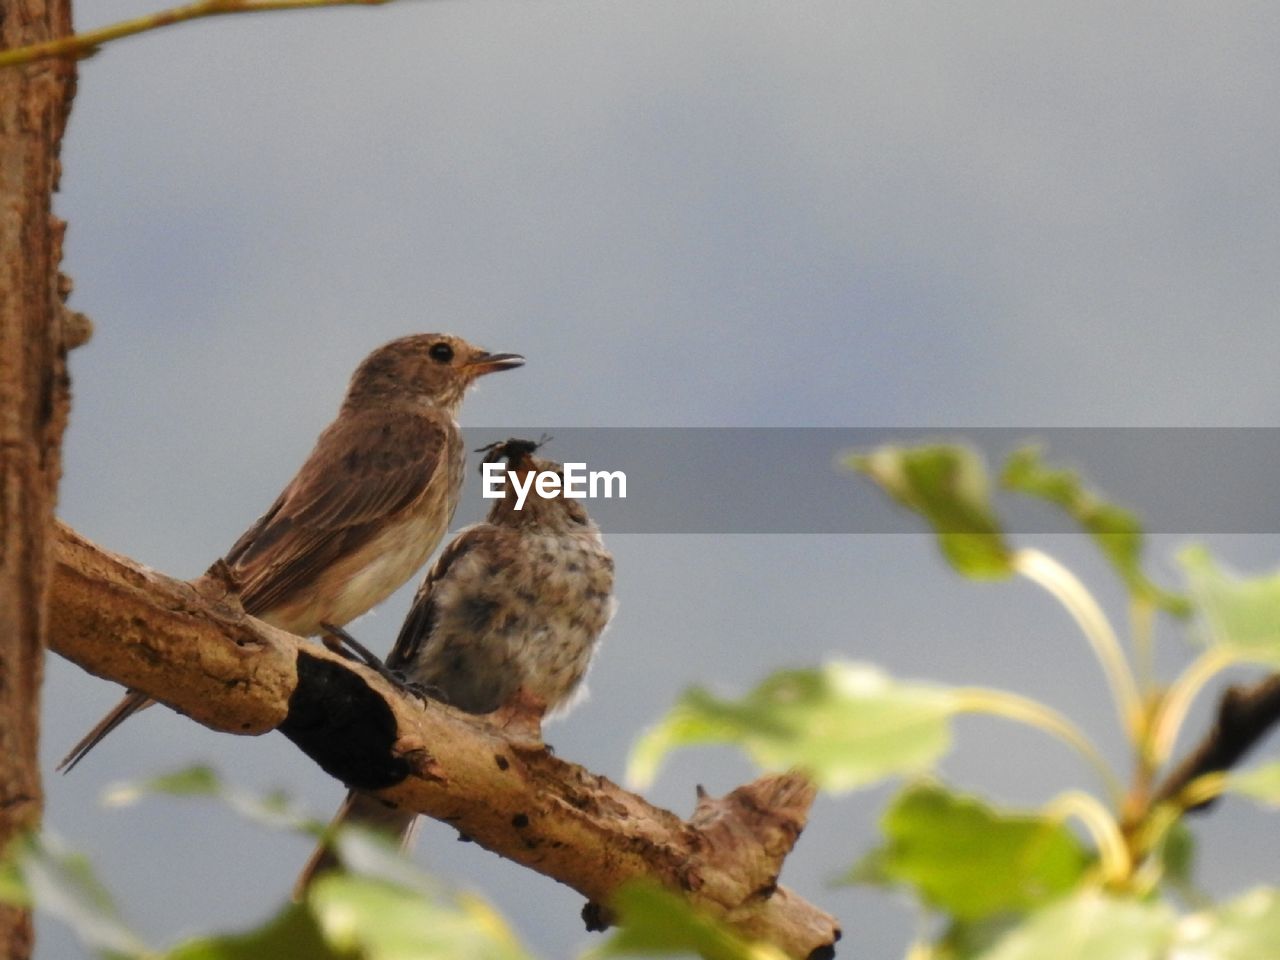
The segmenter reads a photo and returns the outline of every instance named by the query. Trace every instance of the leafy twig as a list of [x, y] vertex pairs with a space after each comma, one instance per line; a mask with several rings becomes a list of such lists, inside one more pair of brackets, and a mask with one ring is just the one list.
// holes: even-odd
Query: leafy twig
[[1111, 884], [1120, 884], [1130, 877], [1134, 866], [1130, 853], [1119, 826], [1110, 812], [1098, 800], [1088, 793], [1074, 790], [1059, 795], [1047, 805], [1045, 813], [1062, 821], [1074, 815], [1088, 830], [1093, 837], [1099, 851], [1099, 860], [1104, 880]]
[[1016, 571], [1044, 588], [1062, 604], [1080, 627], [1104, 670], [1125, 731], [1136, 742], [1142, 733], [1143, 717], [1142, 701], [1135, 678], [1112, 626], [1094, 597], [1068, 568], [1043, 551], [1027, 548], [1014, 553], [1013, 566]]
[[963, 711], [997, 716], [1036, 727], [1055, 736], [1076, 750], [1098, 773], [1112, 800], [1118, 803], [1122, 793], [1119, 782], [1110, 767], [1092, 742], [1068, 719], [1036, 700], [1005, 691], [982, 688], [958, 688], [956, 692]]

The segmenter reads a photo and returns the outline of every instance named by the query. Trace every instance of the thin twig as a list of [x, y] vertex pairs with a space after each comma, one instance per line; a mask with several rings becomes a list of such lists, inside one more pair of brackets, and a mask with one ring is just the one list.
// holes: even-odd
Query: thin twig
[[192, 3], [159, 11], [97, 29], [0, 52], [0, 67], [16, 66], [56, 57], [84, 58], [93, 54], [107, 42], [191, 20], [228, 14], [355, 5], [367, 6], [384, 4], [390, 0], [198, 0]]
[[1097, 772], [1113, 802], [1119, 803], [1122, 793], [1119, 780], [1096, 747], [1081, 730], [1063, 715], [1036, 700], [1006, 691], [974, 687], [955, 690], [961, 712], [981, 713], [1027, 724], [1049, 733], [1077, 751]]
[[1114, 630], [1098, 603], [1079, 579], [1066, 567], [1048, 554], [1036, 549], [1021, 549], [1014, 554], [1014, 567], [1016, 571], [1044, 588], [1060, 602], [1073, 618], [1090, 644], [1106, 675], [1124, 730], [1136, 744], [1141, 739], [1144, 715], [1141, 698], [1135, 678]]
[[1048, 816], [1061, 820], [1073, 815], [1086, 827], [1097, 845], [1103, 880], [1109, 884], [1118, 885], [1128, 880], [1133, 872], [1134, 864], [1119, 826], [1111, 813], [1093, 796], [1082, 791], [1068, 791], [1055, 798], [1046, 806], [1045, 811]]

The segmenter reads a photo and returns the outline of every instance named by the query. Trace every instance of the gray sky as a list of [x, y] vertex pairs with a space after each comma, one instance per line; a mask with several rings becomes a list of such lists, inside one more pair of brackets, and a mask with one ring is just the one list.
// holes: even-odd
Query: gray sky
[[[375, 345], [405, 332], [443, 330], [530, 358], [526, 369], [486, 381], [463, 408], [463, 427], [556, 426], [1274, 426], [1280, 411], [1275, 369], [1280, 250], [1280, 8], [1270, 4], [703, 2], [456, 2], [215, 20], [121, 43], [82, 64], [56, 209], [70, 222], [66, 267], [98, 332], [72, 359], [75, 396], [60, 514], [89, 537], [176, 576], [198, 575], [272, 501], [335, 410], [352, 367]], [[591, 675], [592, 699], [547, 732], [561, 756], [619, 778], [630, 742], [692, 682], [740, 693], [771, 670], [841, 656], [880, 662], [899, 675], [1010, 687], [1049, 700], [1121, 755], [1100, 675], [1063, 613], [1029, 584], [972, 586], [950, 575], [925, 536], [614, 535], [620, 610]], [[90, 854], [131, 920], [154, 941], [260, 921], [284, 899], [308, 847], [197, 803], [155, 801], [122, 812], [99, 807], [104, 785], [208, 760], [240, 784], [288, 790], [326, 816], [342, 790], [276, 734], [250, 740], [217, 735], [156, 709], [114, 734], [71, 777], [48, 780], [48, 824]], [[867, 847], [886, 788], [821, 802], [782, 879], [842, 918], [845, 957], [899, 956], [916, 921], [899, 898], [825, 886]], [[431, 828], [417, 856], [442, 876], [483, 890], [547, 960], [591, 942], [578, 921], [579, 896]], [[1089, 776], [1072, 755], [1035, 733], [967, 719], [947, 774], [1000, 801], [1035, 804]], [[1253, 810], [1229, 802], [1202, 825], [1205, 878], [1223, 894], [1275, 876], [1280, 838]], [[42, 752], [48, 768], [120, 692], [51, 657]], [[722, 793], [753, 775], [730, 750], [682, 753], [666, 767], [650, 797], [687, 814], [698, 782]], [[1086, 544], [1060, 536], [1042, 540], [1079, 568], [1120, 616], [1119, 593]], [[1280, 536], [1211, 539], [1240, 568], [1271, 566], [1280, 554]], [[409, 600], [406, 590], [356, 627], [371, 647], [386, 650]], [[76, 10], [82, 29], [152, 8], [143, 1], [103, 0]], [[63, 930], [44, 923], [39, 957], [79, 955]], [[1153, 565], [1167, 576], [1179, 535], [1153, 545]], [[1167, 666], [1177, 667], [1181, 638], [1166, 628]], [[1240, 493], [1263, 502], [1273, 484]]]

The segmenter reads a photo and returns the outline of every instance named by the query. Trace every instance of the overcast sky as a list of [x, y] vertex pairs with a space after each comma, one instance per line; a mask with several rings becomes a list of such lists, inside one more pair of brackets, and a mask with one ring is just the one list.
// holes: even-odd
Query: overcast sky
[[[97, 334], [72, 360], [75, 400], [59, 512], [87, 536], [177, 577], [198, 575], [271, 503], [336, 409], [350, 371], [373, 346], [402, 333], [442, 330], [530, 359], [525, 369], [489, 379], [465, 403], [463, 428], [742, 426], [921, 427], [944, 433], [982, 426], [1275, 426], [1278, 416], [1276, 306], [1280, 301], [1280, 6], [1267, 4], [721, 2], [402, 2], [384, 7], [219, 19], [114, 44], [81, 65], [56, 210], [70, 222], [65, 266]], [[1064, 614], [1029, 584], [972, 586], [950, 575], [925, 536], [669, 534], [615, 534], [620, 610], [591, 674], [592, 699], [547, 732], [561, 756], [618, 779], [631, 741], [692, 682], [740, 693], [772, 670], [840, 656], [880, 662], [899, 675], [1013, 687], [1070, 713], [1124, 762], [1100, 674]], [[90, 855], [131, 921], [154, 942], [258, 922], [285, 899], [308, 846], [198, 803], [153, 801], [121, 812], [98, 804], [105, 785], [208, 760], [238, 784], [284, 788], [325, 816], [343, 791], [279, 736], [226, 738], [159, 708], [129, 722], [69, 777], [48, 780], [48, 824]], [[899, 956], [917, 922], [903, 900], [826, 885], [868, 846], [888, 788], [822, 801], [782, 880], [842, 918], [847, 957]], [[431, 828], [416, 856], [445, 879], [485, 891], [544, 959], [566, 958], [594, 939], [580, 930], [580, 897]], [[1001, 802], [1036, 804], [1089, 776], [1072, 755], [1036, 733], [969, 719], [946, 773]], [[1280, 833], [1246, 806], [1229, 802], [1203, 823], [1205, 879], [1222, 894], [1276, 878]], [[119, 695], [119, 689], [51, 657], [42, 753], [48, 768]], [[723, 793], [754, 774], [731, 750], [678, 755], [650, 796], [687, 814], [698, 782]], [[1119, 591], [1085, 543], [1061, 537], [1036, 540], [1075, 564], [1122, 619]], [[1209, 537], [1237, 567], [1265, 569], [1280, 560], [1280, 536]], [[368, 645], [385, 651], [409, 602], [407, 590], [355, 626]], [[81, 29], [152, 9], [144, 0], [102, 0], [76, 8]], [[1170, 578], [1172, 551], [1200, 530], [1172, 531], [1153, 544], [1153, 568]], [[79, 956], [64, 930], [43, 923], [38, 957]], [[1166, 667], [1178, 665], [1183, 637], [1165, 624]], [[1243, 501], [1274, 499], [1273, 482], [1239, 490]], [[852, 493], [821, 506], [835, 516], [863, 501]], [[689, 473], [688, 497], [708, 497], [703, 475]], [[1108, 463], [1084, 464], [1105, 488]]]

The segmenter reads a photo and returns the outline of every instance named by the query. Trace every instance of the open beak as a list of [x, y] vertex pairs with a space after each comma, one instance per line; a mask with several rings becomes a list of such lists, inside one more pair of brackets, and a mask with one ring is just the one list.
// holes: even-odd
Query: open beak
[[523, 365], [526, 359], [522, 356], [514, 353], [483, 353], [466, 363], [466, 370], [474, 377], [498, 371], [510, 369]]
[[532, 454], [550, 438], [535, 442], [515, 437], [489, 444], [474, 451], [485, 455], [482, 463], [506, 462], [510, 471], [520, 469], [527, 470], [532, 469]]

